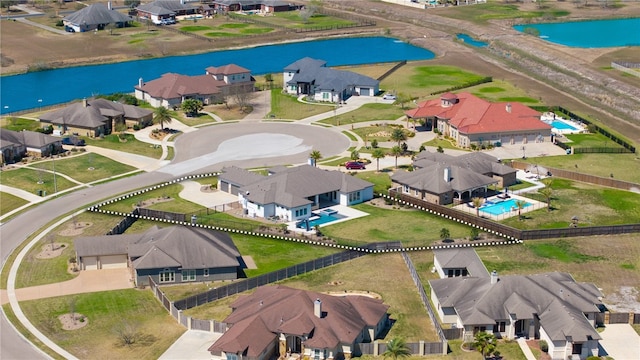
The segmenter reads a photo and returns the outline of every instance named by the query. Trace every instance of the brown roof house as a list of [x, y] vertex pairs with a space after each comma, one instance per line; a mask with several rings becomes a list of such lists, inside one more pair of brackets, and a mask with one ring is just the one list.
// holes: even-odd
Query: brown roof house
[[[478, 271], [476, 275], [447, 277], [429, 281], [431, 289], [431, 298], [442, 322], [464, 330], [463, 337], [470, 341], [476, 333], [482, 331], [491, 332], [499, 338], [510, 339], [521, 337], [545, 340], [549, 346], [548, 352], [552, 359], [585, 359], [590, 356], [598, 356], [598, 344], [601, 337], [595, 329], [597, 316], [603, 308], [601, 300], [602, 294], [593, 284], [576, 282], [570, 274], [557, 272], [529, 275], [517, 275], [499, 276], [495, 270], [487, 277], [483, 271]], [[456, 254], [449, 252], [434, 252], [434, 263], [444, 264], [454, 261], [451, 256]], [[468, 260], [475, 261], [463, 253], [457, 253]]]
[[264, 176], [236, 167], [228, 167], [224, 168], [218, 178], [218, 188], [223, 191], [238, 195], [238, 199], [249, 216], [256, 216], [265, 218], [276, 217], [290, 221], [307, 219], [313, 215], [311, 211], [338, 204], [348, 206], [367, 201], [373, 198], [373, 184], [345, 173], [338, 171], [323, 170], [308, 164], [296, 167], [281, 167], [269, 169], [269, 176]]
[[2, 155], [1, 164], [13, 163], [19, 161], [25, 156], [29, 154], [38, 157], [46, 157], [63, 151], [60, 138], [44, 134], [39, 132], [28, 131], [24, 130], [19, 132], [3, 129], [0, 132], [0, 148]]
[[219, 67], [207, 67], [205, 75], [191, 76], [169, 73], [164, 74], [159, 78], [145, 83], [141, 77], [135, 89], [135, 97], [148, 102], [153, 106], [171, 108], [179, 107], [182, 102], [187, 99], [198, 99], [204, 104], [222, 103], [224, 96], [253, 91], [255, 80], [251, 75], [249, 70], [233, 64]]
[[449, 93], [444, 94], [438, 99], [428, 100], [418, 104], [417, 108], [406, 111], [405, 114], [411, 119], [424, 121], [428, 128], [438, 129], [440, 133], [455, 139], [458, 146], [466, 148], [490, 145], [537, 143], [551, 140], [551, 126], [540, 120], [541, 113], [519, 103], [491, 103], [466, 92], [457, 94]]
[[79, 237], [74, 242], [78, 263], [81, 270], [92, 270], [130, 267], [137, 285], [148, 284], [148, 277], [152, 277], [157, 284], [169, 284], [202, 281], [231, 280], [236, 279], [241, 268], [239, 251], [227, 233], [182, 226], [173, 226], [165, 228], [154, 227], [141, 234], [107, 235], [92, 237]]
[[391, 178], [394, 186], [404, 193], [423, 200], [442, 205], [467, 202], [474, 197], [485, 197], [489, 186], [494, 185], [505, 187], [516, 183], [516, 170], [499, 162], [496, 157], [483, 153], [475, 152], [455, 157], [442, 153], [432, 153], [424, 150], [415, 157], [414, 164], [415, 170], [410, 172], [406, 171], [398, 171]]
[[58, 132], [60, 134], [70, 133], [89, 136], [97, 136], [110, 134], [117, 124], [124, 124], [128, 127], [132, 127], [135, 125], [149, 125], [152, 121], [153, 113], [152, 111], [135, 106], [112, 101], [105, 99], [100, 98], [91, 100], [85, 99], [81, 102], [70, 105], [63, 108], [46, 113], [40, 116], [39, 122], [54, 125], [54, 133]]
[[231, 326], [208, 350], [217, 358], [262, 360], [277, 357], [284, 358], [296, 354], [305, 359], [347, 359], [359, 355], [356, 344], [370, 342], [378, 338], [389, 324], [387, 311], [389, 307], [380, 300], [365, 296], [331, 295], [277, 285], [259, 287], [253, 294], [242, 296], [231, 304], [232, 312], [224, 321]]
[[257, 11], [264, 14], [269, 13], [294, 10], [300, 7], [283, 0], [213, 0], [212, 4], [216, 12], [223, 14], [230, 11], [250, 11], [252, 12]]

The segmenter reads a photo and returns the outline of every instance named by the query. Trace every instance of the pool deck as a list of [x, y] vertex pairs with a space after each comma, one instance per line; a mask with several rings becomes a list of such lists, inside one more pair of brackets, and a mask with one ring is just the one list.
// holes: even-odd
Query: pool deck
[[[343, 218], [323, 224], [319, 225], [321, 227], [328, 225], [332, 225], [338, 223], [350, 220], [361, 217], [368, 216], [369, 214], [355, 209], [353, 208], [341, 205], [335, 205], [333, 206], [327, 207], [319, 210], [315, 210], [312, 212], [316, 213], [321, 210], [330, 209], [337, 211], [337, 215], [343, 216]], [[314, 234], [315, 230], [306, 231], [305, 229], [300, 229], [295, 226], [298, 221], [286, 222], [289, 230], [297, 233], [308, 234]]]

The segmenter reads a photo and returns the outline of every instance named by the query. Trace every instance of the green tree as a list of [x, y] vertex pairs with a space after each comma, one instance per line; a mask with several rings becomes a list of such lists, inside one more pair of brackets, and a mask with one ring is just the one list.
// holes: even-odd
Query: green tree
[[400, 93], [397, 94], [396, 99], [396, 103], [400, 104], [401, 108], [404, 109], [405, 109], [405, 105], [410, 102], [411, 102], [411, 96], [405, 93], [400, 92]]
[[549, 185], [545, 186], [545, 187], [538, 189], [538, 193], [545, 197], [547, 204], [547, 211], [550, 212], [551, 210], [551, 199], [553, 195], [553, 190]]
[[473, 205], [476, 210], [476, 215], [479, 216], [479, 210], [480, 206], [484, 203], [484, 199], [480, 197], [475, 197], [471, 199]]
[[444, 153], [444, 148], [443, 150], [442, 146], [438, 146], [436, 150], [438, 153]]
[[490, 355], [496, 351], [497, 345], [496, 339], [494, 334], [483, 331], [476, 333], [473, 345], [475, 349], [479, 351], [482, 355], [485, 360], [489, 355]]
[[313, 150], [309, 155], [310, 158], [314, 160], [314, 166], [317, 166], [317, 162], [321, 159], [322, 159], [322, 157], [321, 153], [317, 150]]
[[373, 139], [371, 142], [371, 147], [375, 149], [378, 148], [378, 143], [377, 139]]
[[265, 81], [267, 84], [269, 89], [271, 89], [273, 84], [273, 75], [270, 73], [269, 73], [264, 76]]
[[525, 207], [526, 203], [526, 201], [522, 200], [517, 200], [516, 199], [515, 204], [518, 210], [518, 215], [520, 220], [523, 220], [523, 218], [521, 214], [521, 210]]
[[450, 232], [448, 228], [442, 228], [440, 232], [440, 237], [442, 240], [446, 240], [450, 238]]
[[470, 230], [470, 240], [475, 240], [479, 238], [480, 232], [478, 228], [474, 227], [473, 226]]
[[397, 161], [398, 157], [402, 155], [403, 153], [403, 151], [401, 147], [399, 146], [394, 146], [391, 150], [390, 154], [395, 157], [395, 166], [396, 170], [398, 168], [398, 164]]
[[165, 128], [164, 127], [164, 123], [170, 123], [172, 120], [171, 114], [168, 109], [162, 106], [156, 108], [154, 108], [153, 119], [154, 124], [160, 124], [161, 129]]
[[0, 1], [1, 7], [5, 7], [7, 8], [7, 12], [10, 12], [10, 7], [14, 5], [18, 4], [18, 0], [2, 0]]
[[395, 337], [387, 343], [387, 348], [383, 355], [385, 359], [389, 357], [395, 360], [405, 358], [410, 356], [411, 352], [404, 339], [399, 337]]
[[197, 116], [198, 112], [202, 110], [204, 108], [203, 104], [200, 100], [194, 99], [187, 99], [182, 102], [181, 107], [181, 108], [185, 113], [188, 117]]
[[350, 154], [350, 159], [354, 161], [358, 160], [360, 157], [360, 155], [358, 151], [356, 150], [352, 150]]
[[408, 138], [407, 137], [403, 129], [401, 128], [394, 128], [394, 129], [391, 134], [391, 138], [392, 140], [397, 142], [398, 146], [400, 146], [400, 142], [404, 141]]
[[376, 159], [377, 165], [377, 170], [375, 171], [379, 172], [379, 161], [380, 159], [385, 157], [386, 155], [386, 154], [384, 150], [379, 148], [375, 148], [371, 154], [372, 158]]

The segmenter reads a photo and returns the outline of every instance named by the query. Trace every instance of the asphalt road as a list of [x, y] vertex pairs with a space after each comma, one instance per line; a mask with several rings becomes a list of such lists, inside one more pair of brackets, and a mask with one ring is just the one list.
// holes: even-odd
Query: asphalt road
[[[134, 177], [129, 177], [77, 191], [41, 204], [14, 218], [0, 226], [0, 252], [3, 264], [14, 249], [30, 236], [56, 217], [115, 195], [169, 180], [188, 174], [207, 171], [217, 170], [224, 165], [232, 164], [242, 167], [250, 167], [281, 164], [297, 164], [305, 161], [311, 149], [318, 150], [326, 157], [337, 154], [347, 149], [350, 143], [344, 135], [318, 126], [304, 126], [287, 123], [262, 124], [258, 123], [242, 124], [242, 123], [206, 127], [194, 132], [181, 135], [176, 142], [176, 158], [171, 164], [154, 172], [145, 173]], [[0, 359], [42, 359], [46, 357], [20, 336], [7, 321], [3, 313], [0, 330]]]

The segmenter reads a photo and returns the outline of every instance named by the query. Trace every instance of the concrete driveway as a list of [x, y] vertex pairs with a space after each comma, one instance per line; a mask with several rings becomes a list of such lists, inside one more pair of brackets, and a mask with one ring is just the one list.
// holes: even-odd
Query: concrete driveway
[[616, 360], [636, 360], [640, 359], [640, 337], [629, 324], [608, 324], [602, 333], [600, 333], [601, 336], [599, 356], [608, 356]]
[[187, 330], [167, 351], [159, 357], [159, 360], [180, 360], [184, 359], [197, 360], [209, 360], [213, 358], [208, 349], [223, 334], [194, 330]]

